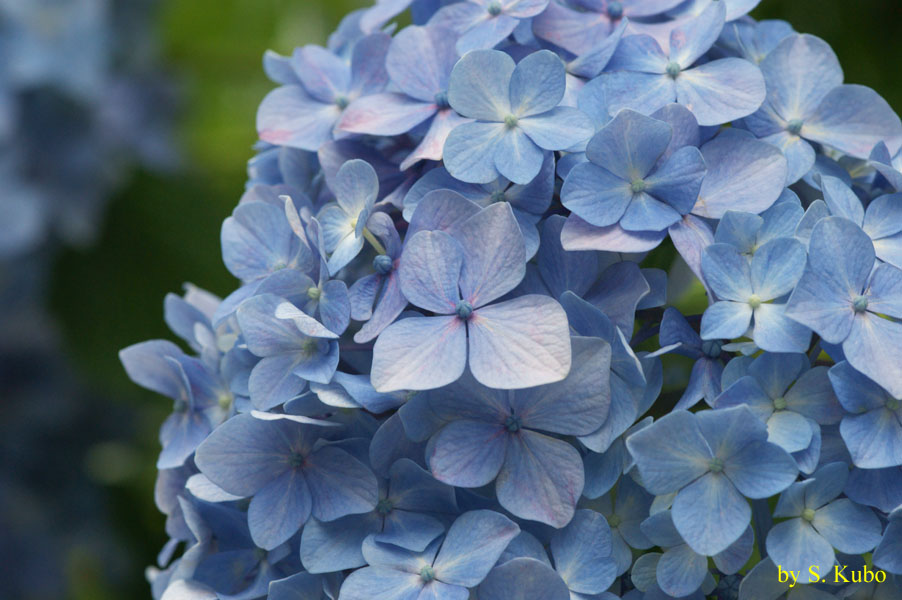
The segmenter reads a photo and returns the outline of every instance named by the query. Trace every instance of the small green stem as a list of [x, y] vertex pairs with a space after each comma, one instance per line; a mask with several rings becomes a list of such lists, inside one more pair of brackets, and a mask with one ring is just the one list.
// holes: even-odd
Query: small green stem
[[363, 228], [363, 234], [364, 238], [371, 244], [378, 254], [387, 254], [387, 253], [384, 247], [376, 237], [367, 228]]

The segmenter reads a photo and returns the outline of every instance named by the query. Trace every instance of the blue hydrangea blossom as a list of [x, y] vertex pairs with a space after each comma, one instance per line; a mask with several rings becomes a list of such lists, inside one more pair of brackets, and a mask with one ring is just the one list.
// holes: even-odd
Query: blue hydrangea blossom
[[199, 291], [167, 301], [166, 320], [198, 359], [156, 341], [123, 352], [126, 369], [138, 383], [176, 398], [176, 413], [167, 424], [157, 493], [171, 539], [151, 576], [154, 595], [233, 598], [512, 600], [820, 599], [896, 592], [898, 583], [794, 586], [776, 581], [777, 563], [805, 571], [812, 561], [876, 566], [896, 575], [902, 438], [899, 339], [902, 281], [898, 266], [901, 125], [889, 106], [872, 91], [844, 83], [832, 50], [782, 22], [758, 22], [747, 16], [757, 0], [384, 0], [348, 15], [325, 47], [305, 46], [288, 59], [267, 53], [265, 70], [280, 87], [263, 100], [258, 116], [263, 143], [249, 163], [249, 186], [222, 231], [223, 257], [241, 285], [222, 302]]

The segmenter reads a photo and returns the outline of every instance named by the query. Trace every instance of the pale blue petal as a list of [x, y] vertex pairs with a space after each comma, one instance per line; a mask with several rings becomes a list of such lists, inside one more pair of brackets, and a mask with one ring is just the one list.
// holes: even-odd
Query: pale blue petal
[[509, 85], [516, 66], [512, 58], [503, 52], [492, 50], [474, 50], [458, 61], [450, 75], [448, 93], [449, 103], [455, 111], [464, 116], [483, 120], [501, 122], [511, 111], [509, 96]]
[[747, 502], [736, 489], [728, 477], [723, 474], [707, 473], [680, 491], [675, 498], [672, 509], [673, 522], [680, 534], [691, 548], [700, 554], [713, 555], [725, 550], [739, 538], [748, 526], [752, 514]]
[[261, 103], [257, 113], [257, 130], [261, 140], [274, 144], [292, 147], [315, 152], [325, 143], [331, 140], [333, 127], [341, 112], [337, 105], [318, 102], [306, 93], [300, 86], [290, 85], [277, 88], [269, 93]]
[[831, 146], [854, 157], [867, 158], [875, 145], [879, 142], [884, 141], [892, 153], [897, 151], [902, 144], [902, 122], [886, 101], [872, 89], [857, 85], [842, 85], [831, 90], [823, 99], [813, 117], [805, 121], [802, 133], [806, 138]]
[[508, 435], [502, 423], [488, 423], [465, 420], [449, 423], [430, 442], [429, 464], [433, 474], [440, 481], [460, 487], [480, 487], [494, 480], [503, 464], [508, 443]]
[[768, 434], [768, 441], [779, 446], [788, 452], [792, 453], [804, 450], [811, 444], [813, 434], [807, 423], [807, 419], [798, 413], [786, 410], [776, 412], [767, 420]]
[[567, 586], [557, 573], [547, 565], [533, 558], [516, 558], [493, 569], [479, 587], [477, 592], [479, 600], [570, 600], [571, 596]]
[[519, 121], [519, 127], [541, 148], [548, 150], [564, 150], [569, 149], [589, 140], [594, 132], [594, 127], [589, 116], [580, 110], [570, 107], [560, 106], [538, 115], [524, 118]]
[[561, 192], [562, 203], [567, 208], [590, 224], [602, 227], [617, 223], [623, 215], [633, 198], [629, 183], [604, 168], [591, 163], [583, 163], [573, 168], [568, 175]]
[[787, 172], [787, 161], [779, 151], [771, 145], [739, 133], [735, 130], [727, 129], [700, 148], [707, 170], [693, 213], [706, 218], [722, 218], [728, 210], [745, 211], [757, 215], [777, 201], [783, 191]]
[[805, 267], [806, 259], [805, 247], [798, 241], [792, 238], [777, 238], [766, 243], [755, 252], [751, 262], [751, 282], [754, 293], [758, 295], [760, 299], [767, 301], [784, 295], [790, 292], [798, 281]]
[[902, 369], [899, 362], [900, 357], [891, 352], [887, 352], [886, 348], [896, 348], [902, 346], [902, 324], [879, 317], [870, 313], [864, 313], [854, 318], [848, 338], [843, 342], [843, 352], [851, 365], [886, 389], [894, 398], [902, 398]]
[[742, 494], [753, 499], [770, 497], [782, 491], [795, 481], [798, 470], [795, 462], [789, 454], [781, 448], [769, 442], [760, 441], [747, 444], [738, 452], [725, 461], [724, 473]]
[[604, 516], [594, 511], [582, 509], [577, 511], [570, 523], [552, 537], [550, 547], [557, 571], [571, 591], [584, 594], [598, 594], [610, 587], [616, 576], [616, 566], [612, 558], [611, 531]]
[[508, 544], [520, 531], [518, 526], [502, 514], [488, 510], [476, 510], [465, 513], [456, 519], [449, 530], [433, 565], [437, 579], [447, 583], [464, 587], [475, 587], [485, 578]]
[[320, 521], [331, 521], [350, 514], [366, 513], [374, 509], [378, 498], [378, 487], [376, 477], [368, 467], [337, 446], [324, 446], [314, 452], [308, 460], [310, 464], [304, 467], [304, 471], [312, 500], [312, 515]]
[[352, 572], [342, 584], [340, 593], [343, 600], [418, 600], [424, 584], [418, 574], [406, 572], [380, 567], [368, 567]]
[[702, 253], [701, 265], [704, 276], [707, 283], [719, 299], [745, 303], [754, 292], [751, 281], [751, 270], [747, 259], [739, 253], [736, 248], [727, 244], [718, 243], [708, 246]]
[[470, 364], [474, 377], [481, 383], [490, 387], [505, 389], [516, 389], [551, 383], [563, 379], [570, 370], [571, 356], [568, 321], [563, 308], [554, 300], [546, 296], [528, 295], [478, 309], [468, 323]]
[[519, 117], [527, 117], [540, 114], [555, 108], [562, 100], [565, 89], [565, 71], [561, 59], [551, 51], [541, 50], [529, 55], [518, 63], [513, 72], [510, 82], [510, 110]]
[[257, 546], [266, 550], [271, 550], [288, 540], [309, 517], [311, 509], [311, 495], [303, 475], [293, 468], [279, 476], [255, 494], [248, 508], [248, 524], [252, 538]]
[[621, 110], [628, 109], [644, 114], [651, 114], [667, 105], [676, 101], [677, 95], [674, 81], [665, 74], [615, 71], [601, 74], [602, 84], [609, 113], [616, 114]]
[[514, 395], [509, 401], [513, 412], [521, 418], [522, 425], [528, 428], [568, 435], [582, 435], [590, 433], [599, 427], [607, 417], [610, 402], [609, 379], [611, 356], [611, 347], [606, 341], [596, 338], [572, 336], [572, 366], [566, 378], [561, 382], [524, 390]]
[[464, 260], [460, 278], [460, 289], [464, 299], [475, 308], [480, 307], [510, 291], [520, 283], [525, 273], [525, 250], [522, 243], [518, 243], [521, 238], [519, 226], [508, 203], [494, 203], [456, 226], [454, 234], [463, 252]]
[[766, 96], [765, 81], [758, 67], [745, 60], [733, 58], [725, 58], [700, 65], [692, 69], [680, 73], [675, 82], [677, 101], [691, 110], [701, 126], [717, 125], [739, 119], [755, 112], [762, 104]]
[[876, 514], [869, 508], [858, 505], [846, 498], [835, 501], [817, 510], [812, 525], [832, 546], [841, 552], [849, 554], [860, 554], [871, 551], [879, 543], [883, 527]]
[[530, 183], [538, 174], [544, 159], [544, 152], [530, 138], [522, 127], [509, 129], [505, 126], [505, 130], [494, 146], [492, 158], [496, 169], [503, 176], [513, 182], [523, 185]]
[[627, 182], [647, 176], [672, 139], [672, 127], [666, 123], [631, 110], [625, 110], [618, 113], [613, 120], [609, 123], [591, 139], [587, 147], [587, 155], [592, 162], [605, 168]]
[[421, 231], [408, 240], [400, 262], [399, 273], [401, 289], [408, 300], [419, 307], [440, 314], [453, 314], [461, 297], [458, 287], [464, 256], [459, 243], [450, 235], [442, 231]]
[[683, 411], [678, 411], [667, 415], [649, 427], [634, 433], [626, 439], [627, 447], [635, 460], [645, 486], [652, 494], [663, 494], [676, 492], [708, 471], [708, 464], [713, 456], [710, 448], [701, 433], [694, 414]]
[[338, 129], [354, 133], [387, 136], [399, 135], [407, 132], [434, 115], [438, 109], [434, 102], [413, 99], [405, 95], [396, 93], [383, 93], [358, 98], [347, 107], [337, 125]]
[[414, 317], [400, 320], [387, 328], [380, 334], [374, 346], [371, 380], [375, 389], [380, 392], [386, 392], [404, 389], [430, 389], [450, 383], [460, 377], [466, 365], [466, 326], [457, 316], [444, 317]]
[[697, 148], [689, 146], [684, 146], [673, 153], [667, 161], [646, 180], [648, 194], [669, 204], [680, 214], [686, 214], [696, 205], [706, 172], [705, 160]]
[[746, 302], [718, 301], [707, 308], [703, 315], [701, 325], [701, 337], [706, 340], [733, 339], [743, 336], [747, 331], [752, 318], [753, 311]]
[[525, 519], [535, 520], [556, 527], [562, 527], [570, 521], [574, 514], [576, 504], [582, 492], [584, 481], [583, 465], [578, 452], [569, 443], [523, 429], [510, 438], [505, 461], [497, 478], [496, 489], [498, 500], [503, 507], [515, 515]]
[[822, 574], [832, 569], [835, 559], [833, 548], [811, 525], [800, 518], [794, 518], [778, 524], [773, 527], [767, 537], [766, 546], [769, 557], [785, 571], [791, 570], [799, 574], [799, 583], [809, 583], [809, 567], [817, 566]]
[[492, 183], [499, 175], [494, 162], [495, 150], [506, 132], [506, 127], [501, 123], [490, 123], [476, 122], [474, 123], [465, 123], [454, 128], [446, 139], [443, 152], [443, 159], [446, 168], [454, 177], [462, 181], [472, 183]]
[[676, 598], [687, 596], [699, 588], [708, 572], [707, 565], [707, 558], [695, 552], [687, 544], [681, 544], [665, 551], [658, 562], [656, 569], [656, 579], [658, 584], [664, 592]]

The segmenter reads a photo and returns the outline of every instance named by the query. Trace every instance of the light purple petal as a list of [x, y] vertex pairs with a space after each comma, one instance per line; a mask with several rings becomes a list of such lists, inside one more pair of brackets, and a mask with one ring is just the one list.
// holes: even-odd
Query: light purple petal
[[426, 102], [413, 99], [405, 95], [394, 93], [383, 93], [358, 98], [347, 107], [337, 125], [338, 129], [355, 133], [388, 136], [398, 135], [409, 131], [435, 114], [438, 107], [431, 101]]
[[468, 324], [469, 338], [470, 367], [476, 380], [490, 387], [505, 389], [525, 388], [559, 381], [568, 374], [571, 364], [571, 353], [569, 327], [566, 314], [558, 302], [548, 297], [535, 295], [529, 295], [481, 308], [475, 311]]
[[672, 514], [675, 525], [680, 534], [691, 548], [700, 554], [713, 555], [725, 550], [741, 536], [748, 526], [751, 516], [751, 511], [747, 502], [724, 474], [708, 473], [680, 491], [673, 503]]
[[465, 420], [458, 420], [447, 425], [430, 441], [429, 465], [434, 476], [440, 481], [459, 487], [480, 487], [494, 480], [504, 462], [508, 441], [508, 434], [501, 423], [490, 423]]
[[374, 346], [371, 379], [376, 391], [386, 392], [404, 389], [432, 389], [452, 382], [460, 377], [466, 365], [466, 329], [463, 322], [456, 316], [444, 317], [413, 317], [401, 320], [388, 327], [381, 333]]
[[477, 308], [509, 292], [521, 281], [525, 273], [525, 251], [522, 243], [517, 243], [520, 239], [520, 230], [509, 203], [494, 203], [456, 226], [454, 236], [462, 248], [464, 260], [460, 278], [460, 289], [464, 299]]
[[766, 93], [764, 78], [756, 65], [742, 59], [727, 58], [709, 62], [679, 74], [675, 82], [677, 101], [691, 110], [698, 120], [699, 125], [718, 125], [747, 116], [755, 112], [763, 103]]
[[450, 235], [442, 231], [420, 231], [407, 242], [401, 261], [399, 270], [400, 284], [406, 298], [415, 305], [438, 314], [453, 314], [461, 297], [458, 287], [464, 256], [460, 244]]
[[254, 495], [248, 508], [248, 524], [252, 538], [257, 546], [266, 550], [272, 550], [292, 537], [300, 526], [309, 519], [311, 508], [311, 496], [303, 475], [293, 469], [282, 474]]
[[520, 531], [519, 527], [512, 521], [500, 513], [488, 510], [474, 510], [462, 514], [451, 526], [433, 565], [437, 579], [447, 583], [464, 587], [474, 587], [484, 579], [509, 543]]
[[449, 103], [456, 112], [466, 117], [499, 122], [511, 113], [509, 98], [509, 85], [516, 66], [512, 58], [503, 52], [492, 50], [477, 50], [469, 53], [457, 62], [450, 76], [448, 94]]
[[578, 452], [568, 443], [522, 428], [516, 435], [511, 436], [507, 451], [507, 455], [496, 482], [497, 497], [502, 506], [516, 516], [545, 523], [555, 527], [562, 527], [571, 520], [584, 485], [584, 476], [582, 462]]

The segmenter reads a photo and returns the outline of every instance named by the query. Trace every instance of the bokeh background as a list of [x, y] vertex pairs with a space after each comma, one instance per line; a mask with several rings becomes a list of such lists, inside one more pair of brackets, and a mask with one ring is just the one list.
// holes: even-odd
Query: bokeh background
[[[50, 287], [51, 310], [59, 323], [71, 381], [87, 399], [85, 409], [99, 414], [81, 415], [81, 422], [113, 422], [115, 426], [78, 427], [64, 436], [45, 441], [60, 458], [46, 469], [64, 469], [67, 478], [90, 482], [90, 502], [101, 502], [109, 521], [107, 546], [114, 552], [99, 552], [89, 526], [64, 551], [66, 600], [136, 599], [149, 597], [143, 574], [165, 541], [164, 520], [153, 505], [157, 428], [172, 407], [169, 401], [137, 387], [127, 379], [116, 357], [120, 348], [146, 339], [171, 337], [162, 320], [162, 301], [167, 292], [180, 292], [187, 281], [224, 296], [236, 286], [220, 260], [219, 227], [242, 193], [255, 136], [256, 106], [272, 86], [261, 70], [262, 53], [269, 48], [287, 55], [297, 45], [323, 42], [345, 13], [370, 3], [365, 0], [162, 0], [147, 26], [155, 30], [167, 68], [179, 86], [181, 101], [175, 124], [183, 157], [179, 169], [166, 177], [135, 170], [110, 202], [96, 243], [89, 248], [65, 250], [54, 262]], [[753, 17], [787, 19], [799, 31], [821, 36], [833, 46], [844, 67], [847, 82], [869, 85], [879, 91], [897, 110], [902, 110], [902, 79], [897, 68], [902, 55], [902, 2], [895, 0], [763, 0]], [[0, 598], [4, 598], [3, 567], [0, 563]]]

